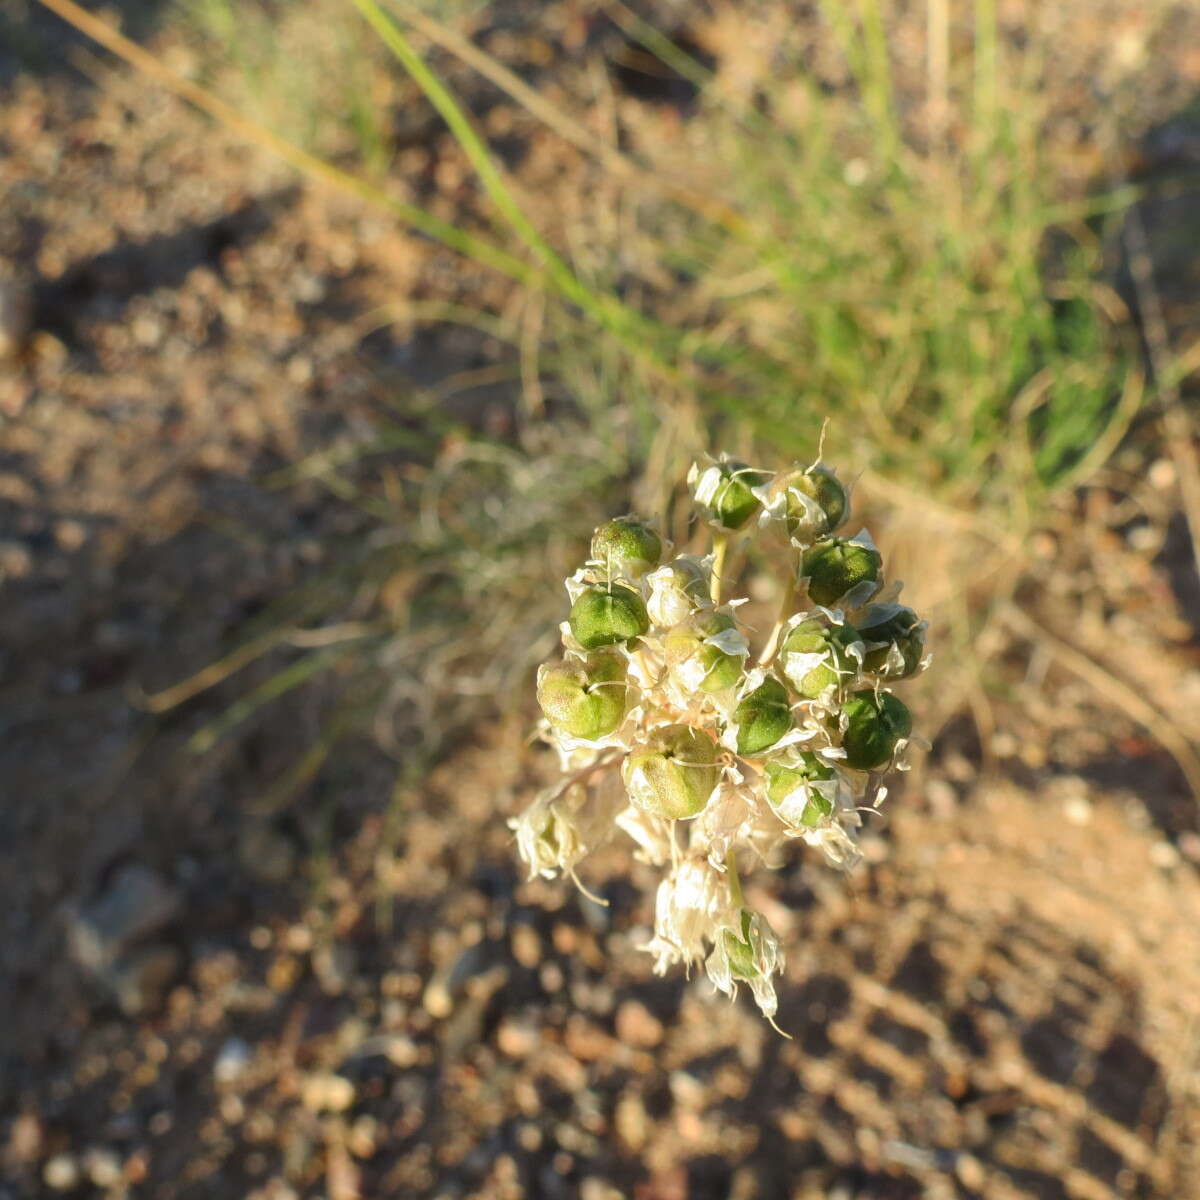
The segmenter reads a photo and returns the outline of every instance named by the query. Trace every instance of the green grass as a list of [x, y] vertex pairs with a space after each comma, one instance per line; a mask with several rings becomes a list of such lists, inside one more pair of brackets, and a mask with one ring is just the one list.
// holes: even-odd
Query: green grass
[[[396, 397], [405, 423], [384, 422], [353, 464], [316, 456], [295, 470], [362, 508], [377, 530], [312, 587], [303, 622], [318, 625], [367, 611], [373, 634], [337, 651], [309, 650], [204, 734], [222, 736], [263, 702], [319, 670], [338, 671], [340, 706], [331, 728], [418, 729], [434, 749], [500, 695], [522, 686], [531, 665], [550, 650], [562, 580], [594, 519], [635, 502], [647, 511], [670, 512], [685, 460], [706, 446], [758, 456], [766, 467], [811, 458], [828, 417], [827, 456], [984, 519], [1020, 540], [1059, 496], [1098, 469], [1143, 406], [1135, 360], [1098, 305], [1103, 220], [1129, 196], [1065, 197], [1047, 139], [1042, 60], [1036, 35], [1018, 56], [997, 34], [992, 4], [978, 0], [969, 42], [948, 59], [942, 122], [927, 122], [917, 96], [899, 94], [889, 47], [891, 16], [877, 1], [821, 3], [821, 22], [781, 48], [770, 91], [751, 105], [724, 92], [709, 70], [618, 4], [611, 9], [627, 35], [698, 89], [685, 163], [647, 136], [617, 156], [626, 168], [596, 200], [595, 220], [564, 227], [551, 202], [529, 205], [479, 131], [465, 96], [443, 80], [448, 59], [415, 39], [403, 2], [324, 0], [292, 25], [273, 7], [189, 0], [193, 28], [219, 66], [234, 64], [261, 120], [381, 186], [392, 178], [394, 115], [425, 103], [446, 125], [482, 187], [484, 220], [442, 239], [500, 273], [545, 308], [536, 345], [529, 346], [512, 314], [439, 307], [430, 314], [496, 332], [528, 393], [550, 388], [571, 399], [572, 418], [545, 422], [529, 402], [519, 438], [502, 444], [459, 429], [461, 448], [447, 457], [436, 405], [417, 394]], [[383, 488], [362, 461], [386, 464], [398, 449], [422, 464]], [[835, 86], [805, 67], [815, 45], [845, 68]], [[298, 764], [298, 784], [319, 769], [326, 745]], [[572, 126], [572, 113], [555, 109], [555, 125]]]
[[822, 9], [855, 83], [828, 95], [802, 73], [776, 81], [807, 95], [803, 119], [793, 127], [771, 108], [737, 110], [715, 93], [706, 70], [650, 27], [628, 17], [629, 33], [703, 89], [696, 128], [697, 188], [718, 197], [730, 216], [718, 221], [696, 205], [642, 202], [641, 248], [648, 270], [669, 269], [675, 289], [666, 304], [628, 301], [642, 289], [636, 265], [584, 270], [560, 257], [523, 212], [465, 112], [418, 55], [402, 26], [374, 0], [353, 0], [447, 121], [495, 203], [496, 224], [519, 237], [549, 272], [548, 289], [560, 304], [552, 352], [567, 375], [618, 374], [644, 395], [694, 394], [710, 439], [754, 433], [776, 455], [810, 456], [824, 417], [832, 419], [831, 448], [936, 496], [1002, 513], [1032, 512], [1067, 483], [1112, 421], [1134, 415], [1117, 404], [1130, 363], [1090, 296], [1099, 270], [1099, 246], [1082, 208], [1066, 213], [1040, 135], [1046, 113], [1029, 81], [1038, 74], [1033, 50], [1019, 63], [1003, 60], [989, 5], [979, 5], [975, 53], [957, 66], [963, 126], [952, 146], [915, 148], [893, 95], [883, 16], [869, 3], [860, 22], [838, 2]]
[[[1003, 48], [990, 3], [976, 6], [973, 48], [951, 61], [946, 100], [953, 134], [934, 137], [897, 99], [890, 64], [887, 15], [875, 0], [860, 7], [829, 0], [821, 6], [822, 25], [807, 36], [837, 48], [850, 83], [829, 90], [803, 70], [804, 44], [757, 108], [725, 98], [706, 68], [620, 6], [613, 10], [628, 34], [699, 89], [699, 113], [688, 123], [694, 173], [688, 198], [629, 189], [640, 222], [635, 244], [597, 245], [593, 232], [539, 229], [459, 99], [419, 51], [405, 24], [405, 5], [356, 0], [316, 6], [308, 22], [276, 22], [272, 11], [215, 0], [190, 0], [193, 15], [216, 45], [227, 45], [265, 113], [287, 111], [292, 135], [309, 144], [350, 146], [367, 175], [387, 176], [390, 115], [371, 104], [371, 92], [412, 105], [378, 57], [383, 46], [449, 128], [481, 184], [491, 208], [495, 240], [518, 251], [499, 267], [550, 298], [541, 360], [570, 390], [594, 393], [616, 378], [646, 434], [677, 404], [696, 402], [703, 428], [697, 441], [760, 441], [772, 456], [809, 457], [825, 416], [832, 420], [830, 450], [956, 505], [1035, 515], [1055, 491], [1071, 484], [1112, 421], [1128, 422], [1136, 414], [1118, 404], [1131, 363], [1091, 295], [1101, 267], [1095, 216], [1123, 199], [1113, 196], [1067, 209], [1042, 136], [1046, 114], [1037, 83], [1043, 69], [1036, 40], [1017, 57]], [[301, 94], [314, 65], [341, 83], [306, 105]], [[642, 177], [675, 169], [655, 162], [653, 151], [641, 155]], [[321, 137], [321, 113], [340, 135]], [[666, 272], [671, 294], [649, 282]]]

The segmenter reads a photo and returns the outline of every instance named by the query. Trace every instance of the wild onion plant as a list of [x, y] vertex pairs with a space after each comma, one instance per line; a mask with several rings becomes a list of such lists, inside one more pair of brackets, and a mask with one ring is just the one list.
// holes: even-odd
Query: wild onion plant
[[[563, 656], [539, 669], [540, 733], [559, 750], [563, 777], [510, 823], [531, 876], [575, 875], [577, 864], [619, 828], [632, 838], [637, 856], [665, 872], [657, 893], [654, 936], [648, 944], [657, 972], [701, 962], [714, 986], [733, 997], [744, 982], [769, 1020], [778, 1009], [773, 977], [783, 969], [784, 955], [772, 927], [746, 903], [738, 870], [752, 860], [778, 868], [791, 838], [818, 847], [832, 864], [847, 869], [857, 861], [862, 814], [876, 809], [886, 796], [881, 774], [904, 766], [912, 729], [909, 711], [890, 686], [924, 668], [926, 623], [897, 600], [901, 584], [885, 582], [881, 555], [865, 530], [849, 538], [838, 535], [849, 515], [848, 489], [821, 461], [773, 474], [724, 458], [694, 464], [687, 480], [712, 544], [708, 554], [673, 553], [662, 533], [636, 516], [618, 517], [594, 530], [589, 560], [565, 582], [571, 606], [561, 631]], [[747, 600], [725, 594], [730, 547], [753, 536], [787, 564], [778, 619], [755, 654], [738, 610]]]

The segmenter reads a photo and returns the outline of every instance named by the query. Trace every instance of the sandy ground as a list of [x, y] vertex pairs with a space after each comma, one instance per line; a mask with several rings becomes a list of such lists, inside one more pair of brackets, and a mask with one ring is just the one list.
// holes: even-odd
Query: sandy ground
[[[1138, 724], [1138, 696], [1167, 711], [1185, 747], [1200, 740], [1199, 594], [1173, 465], [1144, 438], [1042, 536], [1022, 600], [1051, 638], [1002, 621], [978, 647], [1005, 684], [982, 698], [936, 667], [920, 686], [934, 747], [868, 843], [868, 862], [848, 880], [804, 859], [749, 886], [789, 947], [778, 1039], [749, 1005], [721, 1002], [701, 980], [655, 979], [644, 956], [650, 880], [613, 849], [586, 872], [608, 909], [560, 885], [522, 881], [504, 822], [548, 768], [524, 743], [533, 697], [506, 708], [427, 777], [416, 778], [370, 737], [356, 738], [281, 812], [257, 802], [328, 718], [330, 684], [291, 692], [205, 756], [187, 751], [188, 738], [289, 659], [275, 655], [158, 717], [144, 699], [219, 658], [375, 524], [352, 504], [312, 485], [278, 487], [273, 473], [310, 451], [352, 441], [424, 383], [489, 361], [486, 341], [376, 328], [372, 311], [396, 297], [487, 298], [497, 284], [350, 203], [315, 192], [142, 83], [92, 62], [89, 74], [14, 75], [0, 99], [0, 258], [30, 285], [34, 335], [0, 371], [0, 995], [0, 1196], [294, 1197], [797, 1198], [1184, 1198], [1200, 1194], [1200, 820], [1176, 761]], [[1158, 130], [1129, 153], [1138, 168], [1194, 181], [1200, 142], [1187, 116], [1160, 123], [1200, 74], [1181, 38], [1177, 62], [1147, 85], [1145, 124]], [[1196, 196], [1183, 185], [1142, 206], [1175, 335], [1197, 328], [1196, 256], [1179, 251]], [[903, 568], [939, 537], [935, 518], [897, 511], [880, 534]], [[517, 403], [505, 388], [471, 392], [454, 416], [503, 438]], [[424, 147], [429, 187], [470, 208], [453, 154]], [[626, 80], [651, 129], [682, 120], [675, 93]], [[581, 168], [570, 155], [552, 161], [533, 144], [525, 163], [535, 182]], [[1099, 682], [1078, 659], [1106, 665]]]

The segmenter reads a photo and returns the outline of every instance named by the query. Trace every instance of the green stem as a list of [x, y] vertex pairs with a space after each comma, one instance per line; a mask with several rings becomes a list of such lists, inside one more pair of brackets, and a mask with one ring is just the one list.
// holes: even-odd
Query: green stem
[[713, 560], [710, 584], [710, 590], [713, 603], [719, 605], [721, 601], [723, 574], [731, 535], [727, 532], [721, 532], [714, 535], [713, 552]]

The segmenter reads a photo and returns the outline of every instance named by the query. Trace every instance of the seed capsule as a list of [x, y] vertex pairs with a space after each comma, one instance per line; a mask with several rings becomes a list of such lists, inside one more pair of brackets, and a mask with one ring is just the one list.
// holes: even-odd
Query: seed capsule
[[799, 751], [788, 761], [776, 761], [766, 764], [767, 790], [768, 801], [778, 816], [788, 825], [815, 828], [833, 812], [833, 801], [821, 791], [812, 788], [811, 784], [829, 782], [835, 779], [835, 769], [811, 752]]
[[668, 819], [685, 819], [696, 816], [705, 808], [720, 779], [720, 768], [717, 762], [717, 748], [712, 740], [694, 728], [684, 725], [669, 725], [653, 730], [643, 744], [630, 752], [622, 766], [622, 776], [631, 801], [651, 814]]
[[893, 693], [867, 690], [856, 693], [849, 698], [843, 709], [845, 724], [843, 743], [846, 765], [859, 770], [871, 770], [880, 767], [892, 757], [898, 741], [909, 736], [911, 732], [911, 715], [907, 707]]
[[640, 579], [645, 573], [658, 565], [662, 554], [662, 540], [650, 525], [632, 516], [624, 516], [607, 521], [595, 530], [591, 543], [591, 558], [603, 564], [611, 574], [623, 575], [633, 579]]
[[844, 522], [848, 509], [848, 496], [845, 488], [832, 471], [822, 466], [814, 466], [806, 471], [797, 469], [780, 474], [771, 485], [765, 506], [768, 512], [782, 521], [789, 536], [801, 542], [809, 542], [833, 532]]
[[737, 727], [737, 753], [743, 756], [755, 756], [778, 742], [792, 726], [793, 722], [787, 690], [778, 680], [768, 677], [762, 684], [742, 700], [735, 709], [733, 719]]
[[708, 603], [710, 595], [710, 578], [703, 559], [689, 555], [682, 555], [651, 572], [646, 581], [649, 587], [647, 608], [650, 618], [656, 625], [664, 627], [674, 626]]
[[688, 482], [697, 503], [703, 508], [710, 523], [726, 530], [741, 529], [759, 509], [760, 501], [753, 491], [767, 482], [770, 475], [733, 460], [727, 460], [705, 467], [695, 462], [688, 473]]
[[667, 663], [678, 683], [687, 690], [699, 690], [710, 694], [735, 686], [740, 680], [748, 646], [743, 635], [738, 631], [732, 618], [726, 613], [711, 609], [696, 612], [667, 633], [664, 644]]
[[804, 553], [801, 562], [800, 575], [808, 580], [808, 595], [817, 604], [827, 607], [835, 606], [853, 592], [854, 606], [864, 603], [879, 590], [882, 568], [882, 557], [876, 549], [846, 539], [833, 537], [819, 542]]
[[875, 605], [869, 609], [859, 627], [864, 640], [868, 642], [886, 644], [866, 652], [863, 668], [888, 679], [904, 679], [914, 674], [920, 667], [925, 645], [924, 625], [912, 609], [901, 605]]
[[743, 908], [740, 913], [740, 938], [734, 930], [727, 928], [722, 931], [724, 948], [730, 972], [733, 978], [747, 981], [757, 978], [760, 973], [755, 961], [755, 954], [752, 939], [752, 914]]
[[646, 633], [650, 625], [644, 602], [638, 593], [624, 584], [596, 584], [584, 589], [573, 604], [568, 618], [571, 632], [584, 649], [590, 650], [617, 643], [628, 642]]
[[537, 699], [548, 721], [556, 731], [581, 740], [593, 741], [611, 733], [620, 726], [629, 705], [629, 690], [626, 678], [626, 662], [619, 653], [602, 651], [588, 655], [583, 661], [570, 659], [560, 664], [543, 666], [538, 672]]
[[848, 649], [861, 641], [858, 631], [848, 624], [830, 625], [818, 618], [810, 618], [792, 627], [785, 636], [780, 648], [780, 664], [784, 674], [804, 699], [816, 699], [833, 687], [853, 678], [859, 671], [858, 659]]

